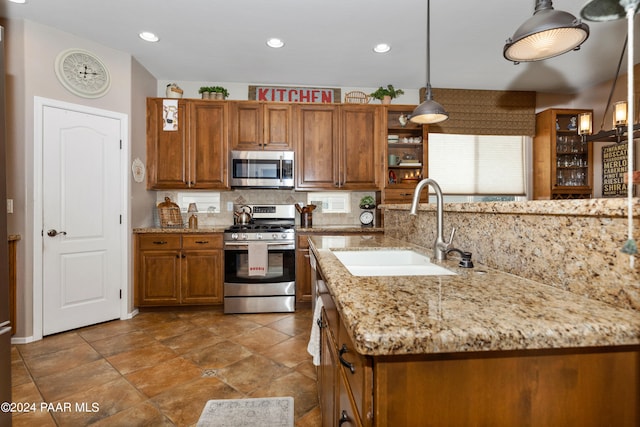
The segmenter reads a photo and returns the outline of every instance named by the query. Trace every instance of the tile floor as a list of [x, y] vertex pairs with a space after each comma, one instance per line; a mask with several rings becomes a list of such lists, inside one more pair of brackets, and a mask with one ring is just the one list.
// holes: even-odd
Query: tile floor
[[294, 397], [296, 427], [313, 427], [321, 425], [316, 386], [316, 371], [306, 350], [311, 325], [312, 313], [310, 308], [297, 309], [296, 313], [225, 315], [218, 307], [188, 310], [144, 311], [131, 320], [109, 322], [47, 337], [38, 342], [12, 346], [12, 388], [13, 402], [35, 404], [36, 411], [13, 415], [13, 427], [30, 426], [190, 426], [195, 425], [208, 399], [290, 396]]

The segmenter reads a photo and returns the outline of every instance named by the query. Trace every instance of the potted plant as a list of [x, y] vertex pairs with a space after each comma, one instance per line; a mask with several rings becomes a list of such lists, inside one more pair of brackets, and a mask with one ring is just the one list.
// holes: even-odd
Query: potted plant
[[200, 87], [199, 92], [202, 96], [202, 99], [210, 99], [210, 95], [212, 91], [212, 87], [208, 87], [204, 86], [206, 87]]
[[219, 86], [214, 86], [216, 87], [211, 88], [211, 92], [216, 94], [214, 99], [224, 100], [229, 94], [228, 90], [223, 87]]
[[381, 101], [382, 104], [388, 104], [392, 101], [390, 100], [404, 94], [404, 91], [401, 89], [396, 89], [390, 84], [385, 88], [381, 86], [375, 92], [371, 93], [370, 96]]
[[359, 206], [362, 209], [371, 209], [375, 208], [375, 201], [373, 197], [368, 195], [363, 197], [360, 201]]

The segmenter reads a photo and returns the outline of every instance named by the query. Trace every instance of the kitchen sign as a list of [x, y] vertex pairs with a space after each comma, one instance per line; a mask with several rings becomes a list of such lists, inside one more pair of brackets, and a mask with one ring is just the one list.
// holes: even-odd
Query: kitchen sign
[[340, 102], [341, 96], [341, 90], [332, 88], [291, 87], [261, 86], [249, 86], [249, 100], [265, 101], [286, 102], [315, 103], [331, 103]]
[[627, 185], [625, 182], [625, 174], [628, 170], [628, 148], [627, 144], [616, 144], [602, 147], [602, 175], [603, 179], [602, 184], [602, 197], [621, 197], [627, 195]]

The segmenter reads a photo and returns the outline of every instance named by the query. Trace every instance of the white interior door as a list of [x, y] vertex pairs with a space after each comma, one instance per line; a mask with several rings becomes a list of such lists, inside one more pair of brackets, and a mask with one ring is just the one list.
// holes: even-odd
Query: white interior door
[[122, 254], [121, 230], [122, 212], [121, 164], [120, 147], [121, 123], [119, 119], [47, 106], [43, 109], [43, 185], [43, 253], [42, 257], [43, 277], [43, 336], [118, 318], [120, 313]]

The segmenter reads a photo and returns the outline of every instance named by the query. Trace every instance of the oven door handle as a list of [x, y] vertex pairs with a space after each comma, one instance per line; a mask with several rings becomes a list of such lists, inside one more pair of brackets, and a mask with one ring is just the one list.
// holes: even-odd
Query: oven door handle
[[[293, 248], [293, 243], [283, 242], [284, 243], [276, 242], [267, 242], [268, 247], [281, 246], [294, 249]], [[242, 247], [240, 246], [248, 247], [248, 243], [242, 242], [225, 242], [224, 245], [226, 247]]]

